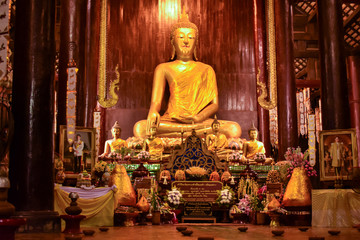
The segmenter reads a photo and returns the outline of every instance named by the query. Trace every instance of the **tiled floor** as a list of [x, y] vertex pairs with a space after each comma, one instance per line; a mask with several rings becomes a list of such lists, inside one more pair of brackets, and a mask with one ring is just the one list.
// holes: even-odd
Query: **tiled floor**
[[[251, 239], [260, 240], [266, 239], [281, 240], [285, 239], [296, 240], [306, 240], [314, 236], [330, 240], [347, 239], [351, 240], [360, 239], [360, 231], [354, 228], [342, 228], [336, 229], [341, 231], [338, 236], [332, 236], [327, 232], [334, 229], [326, 228], [311, 228], [311, 226], [307, 232], [302, 232], [298, 230], [298, 227], [280, 227], [276, 229], [284, 230], [283, 236], [275, 236], [270, 232], [274, 229], [268, 226], [248, 225], [248, 231], [243, 233], [238, 230], [239, 225], [227, 224], [178, 224], [174, 225], [164, 225], [154, 226], [150, 225], [146, 226], [122, 227], [110, 227], [107, 232], [100, 232], [98, 228], [81, 228], [84, 229], [91, 229], [95, 230], [95, 234], [92, 236], [85, 236], [81, 235], [83, 240], [112, 240], [116, 239], [157, 240], [175, 240], [179, 239], [186, 240], [192, 240], [197, 239], [200, 237], [212, 237], [218, 240], [238, 239], [245, 240]], [[64, 234], [52, 234], [43, 233], [39, 234], [16, 234], [16, 239], [21, 240], [49, 239], [56, 240], [65, 239], [66, 235]], [[176, 226], [186, 226], [194, 232], [190, 237], [184, 236], [176, 230]]]

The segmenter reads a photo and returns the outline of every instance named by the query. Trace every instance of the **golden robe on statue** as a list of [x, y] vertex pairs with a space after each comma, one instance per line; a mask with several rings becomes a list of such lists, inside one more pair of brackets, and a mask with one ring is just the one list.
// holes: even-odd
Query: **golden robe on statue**
[[247, 141], [246, 144], [247, 152], [246, 150], [246, 155], [245, 157], [249, 159], [254, 159], [256, 153], [264, 153], [265, 155], [265, 151], [264, 144], [262, 142], [255, 140], [253, 141]]
[[159, 138], [155, 138], [151, 140], [147, 140], [147, 142], [149, 153], [152, 156], [160, 157], [162, 153], [164, 150], [164, 145], [163, 141]]
[[200, 62], [196, 62], [183, 70], [179, 76], [175, 76], [169, 87], [170, 91], [170, 95], [167, 112], [161, 117], [161, 120], [173, 120], [170, 118], [178, 118], [181, 116], [187, 117], [188, 116], [193, 116], [197, 114], [215, 98], [217, 92], [216, 77], [213, 69], [208, 65]]
[[223, 134], [218, 134], [218, 136], [211, 134], [212, 135], [208, 135], [207, 140], [208, 138], [208, 149], [214, 152], [216, 147], [216, 150], [221, 150], [227, 148], [229, 144], [227, 139], [225, 135]]
[[126, 141], [122, 139], [115, 139], [117, 140], [113, 140], [110, 144], [110, 148], [111, 152], [113, 152], [117, 150], [119, 150], [120, 151], [122, 147], [128, 147], [128, 146]]

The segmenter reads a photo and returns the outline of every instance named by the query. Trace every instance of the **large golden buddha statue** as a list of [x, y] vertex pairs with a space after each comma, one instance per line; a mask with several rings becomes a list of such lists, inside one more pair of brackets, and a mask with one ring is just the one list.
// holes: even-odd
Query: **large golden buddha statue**
[[[173, 47], [172, 61], [160, 64], [155, 69], [153, 82], [151, 104], [147, 119], [137, 122], [134, 127], [134, 136], [143, 138], [150, 135], [150, 129], [153, 124], [157, 124], [157, 136], [162, 137], [180, 137], [182, 131], [188, 136], [194, 128], [198, 134], [202, 134], [211, 130], [211, 124], [213, 120], [209, 118], [217, 112], [218, 108], [218, 93], [215, 73], [212, 67], [196, 60], [196, 44], [198, 40], [198, 30], [197, 26], [189, 21], [187, 14], [183, 13], [179, 22], [173, 25], [171, 31], [171, 43]], [[220, 131], [228, 137], [239, 137], [241, 134], [241, 129], [238, 123], [234, 122], [219, 120], [222, 126]], [[164, 94], [166, 82], [169, 84], [170, 96], [167, 109], [164, 115], [160, 116], [159, 112]]]

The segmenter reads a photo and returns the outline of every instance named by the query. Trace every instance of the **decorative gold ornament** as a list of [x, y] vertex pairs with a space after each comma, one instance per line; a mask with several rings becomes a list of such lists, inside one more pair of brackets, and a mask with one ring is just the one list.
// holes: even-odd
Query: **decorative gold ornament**
[[260, 69], [258, 69], [257, 80], [258, 91], [262, 93], [258, 98], [258, 102], [261, 107], [267, 110], [274, 109], [277, 105], [277, 89], [276, 66], [276, 56], [275, 35], [275, 31], [274, 8], [274, 0], [268, 0], [267, 3], [267, 14], [268, 32], [267, 37], [269, 49], [269, 55], [268, 59], [270, 72], [269, 86], [270, 90], [270, 99], [268, 102], [266, 99], [268, 96], [268, 92], [265, 83], [259, 81], [260, 75]]
[[116, 80], [110, 81], [109, 92], [110, 98], [107, 98], [107, 94], [106, 61], [107, 39], [107, 28], [106, 24], [107, 16], [107, 0], [101, 0], [101, 17], [100, 24], [99, 57], [99, 68], [98, 100], [99, 103], [102, 107], [107, 108], [114, 106], [118, 100], [118, 96], [115, 92], [115, 90], [120, 90], [118, 85], [120, 76], [118, 69], [118, 64], [115, 69], [116, 76]]

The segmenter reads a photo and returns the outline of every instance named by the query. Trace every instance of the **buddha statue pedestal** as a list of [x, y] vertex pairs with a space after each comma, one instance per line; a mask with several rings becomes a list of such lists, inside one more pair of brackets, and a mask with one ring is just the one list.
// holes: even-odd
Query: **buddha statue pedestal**
[[68, 234], [81, 234], [82, 232], [80, 229], [80, 221], [87, 217], [83, 215], [61, 215], [60, 218], [64, 220], [66, 224], [63, 233]]

